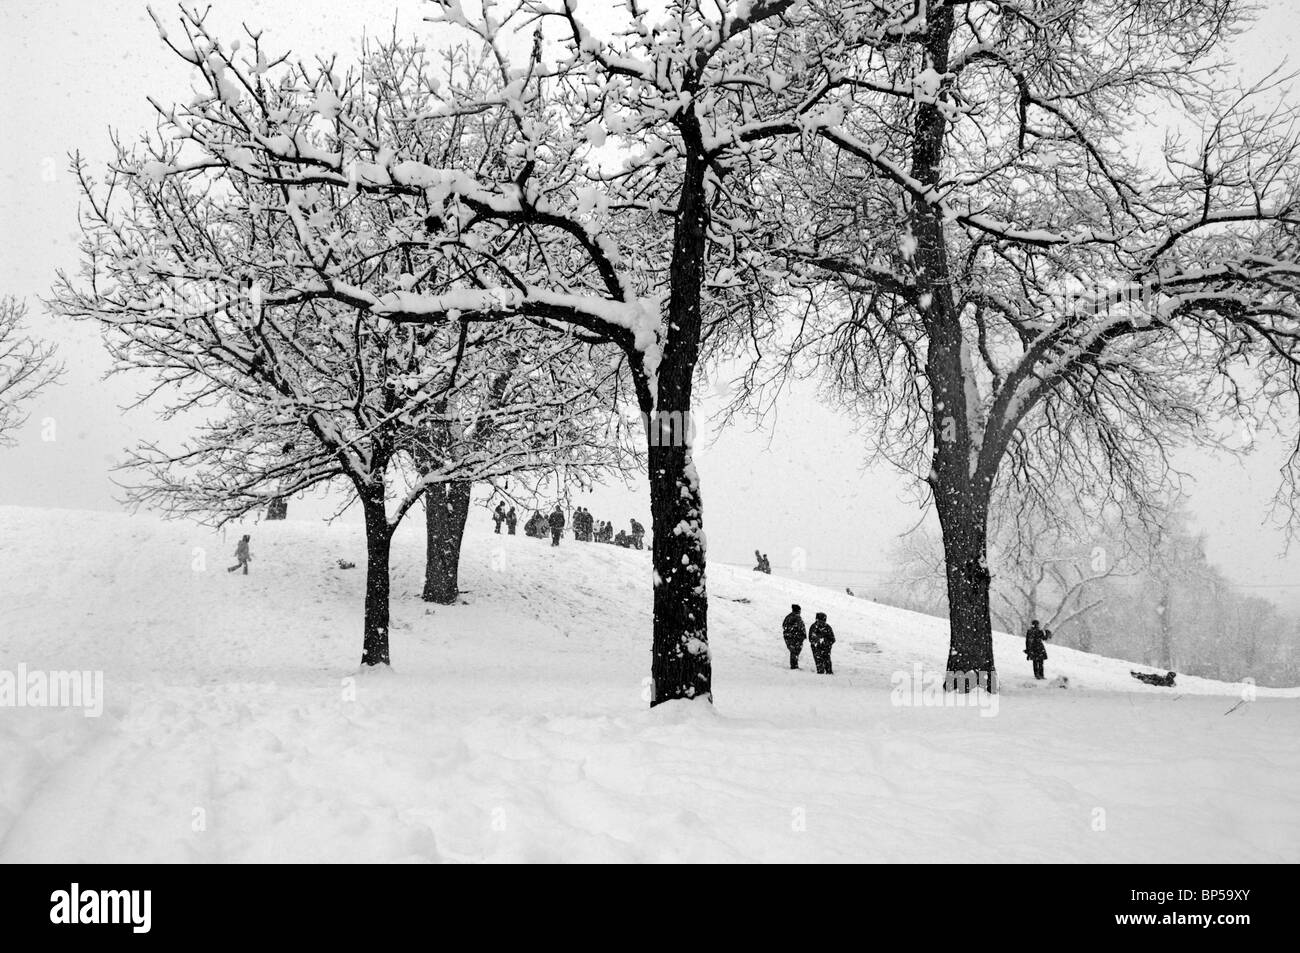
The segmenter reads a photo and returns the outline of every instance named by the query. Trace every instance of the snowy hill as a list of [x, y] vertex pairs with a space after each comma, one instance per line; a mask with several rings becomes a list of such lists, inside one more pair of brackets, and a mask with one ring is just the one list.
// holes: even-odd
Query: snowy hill
[[[0, 670], [102, 670], [104, 715], [54, 708], [0, 708], [0, 861], [168, 861], [857, 860], [1300, 861], [1300, 690], [1257, 689], [1259, 699], [1240, 705], [1242, 686], [1180, 676], [1177, 690], [1144, 687], [1128, 675], [1132, 664], [1049, 646], [1048, 674], [1069, 676], [1068, 690], [1031, 682], [1019, 638], [998, 637], [1003, 691], [991, 708], [898, 705], [897, 680], [943, 666], [946, 623], [800, 582], [718, 565], [708, 569], [716, 707], [677, 704], [647, 711], [643, 697], [649, 665], [649, 554], [567, 540], [558, 550], [531, 538], [494, 536], [484, 514], [474, 511], [462, 565], [463, 605], [436, 608], [419, 600], [423, 548], [419, 519], [410, 519], [394, 545], [393, 671], [359, 673], [363, 569], [338, 569], [340, 557], [365, 564], [359, 527], [292, 522], [252, 525], [252, 575], [226, 574], [236, 536], [138, 516], [0, 507]], [[833, 678], [788, 670], [778, 627], [791, 602], [828, 614], [838, 636]]]

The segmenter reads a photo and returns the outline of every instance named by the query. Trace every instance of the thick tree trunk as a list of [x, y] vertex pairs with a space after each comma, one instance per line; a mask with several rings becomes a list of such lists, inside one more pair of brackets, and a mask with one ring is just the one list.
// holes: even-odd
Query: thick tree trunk
[[376, 500], [363, 500], [367, 548], [367, 561], [362, 664], [370, 666], [390, 664], [389, 646], [390, 558], [391, 534], [382, 495]]
[[454, 481], [449, 483], [435, 484], [426, 489], [424, 498], [426, 521], [426, 568], [422, 599], [426, 601], [447, 605], [454, 604], [459, 593], [458, 573], [463, 534], [467, 519], [473, 485], [468, 481]]
[[944, 541], [950, 624], [950, 645], [945, 686], [950, 690], [968, 691], [978, 686], [994, 692], [998, 689], [993, 650], [989, 591], [990, 575], [987, 566], [987, 504], [974, 488], [966, 486], [935, 494]]
[[[652, 706], [675, 699], [711, 698], [711, 663], [708, 646], [704, 547], [698, 531], [701, 525], [701, 496], [687, 446], [661, 446], [649, 448], [649, 466], [651, 495], [653, 591]], [[692, 531], [677, 531], [683, 527], [693, 527]]]
[[651, 495], [653, 587], [652, 706], [675, 699], [712, 699], [711, 670], [707, 628], [707, 599], [700, 485], [691, 457], [691, 398], [701, 330], [701, 302], [707, 238], [708, 216], [704, 185], [706, 165], [698, 122], [690, 110], [684, 112], [681, 126], [687, 153], [674, 239], [667, 319], [667, 334], [656, 376], [653, 407], [642, 401], [642, 409], [647, 415], [648, 464]]
[[[945, 688], [968, 691], [977, 685], [996, 691], [987, 561], [987, 519], [993, 472], [979, 466], [983, 439], [983, 409], [971, 405], [974, 395], [958, 306], [953, 297], [953, 285], [942, 211], [932, 204], [917, 201], [911, 210], [910, 225], [916, 244], [913, 252], [917, 297], [927, 330], [926, 374], [930, 389], [934, 449], [930, 481], [943, 534], [951, 636]], [[917, 105], [912, 146], [912, 175], [922, 183], [937, 184], [941, 178], [947, 123], [943, 109], [932, 101]], [[946, 74], [955, 15], [950, 6], [934, 8], [923, 46], [930, 66], [941, 74]]]

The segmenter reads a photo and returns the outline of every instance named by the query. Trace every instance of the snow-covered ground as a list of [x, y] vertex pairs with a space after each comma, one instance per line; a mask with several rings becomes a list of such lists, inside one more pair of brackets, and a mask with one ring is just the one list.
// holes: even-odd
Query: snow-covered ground
[[[998, 637], [1002, 690], [993, 708], [896, 705], [895, 673], [941, 667], [946, 647], [945, 623], [795, 581], [717, 565], [709, 568], [716, 705], [674, 704], [647, 711], [649, 555], [611, 547], [494, 536], [485, 513], [474, 511], [463, 558], [464, 605], [434, 608], [420, 601], [421, 519], [409, 519], [394, 549], [393, 671], [358, 673], [363, 547], [358, 527], [290, 522], [252, 525], [252, 575], [226, 574], [236, 536], [140, 516], [0, 507], [0, 669], [103, 671], [103, 716], [56, 708], [0, 707], [0, 861], [1300, 861], [1300, 690], [1261, 690], [1241, 706], [1242, 686], [1180, 676], [1177, 690], [1146, 688], [1129, 677], [1130, 663], [1049, 647], [1048, 676], [1067, 675], [1069, 688], [1031, 682], [1018, 638]], [[778, 628], [791, 601], [828, 613], [838, 637], [833, 678], [789, 671]]]

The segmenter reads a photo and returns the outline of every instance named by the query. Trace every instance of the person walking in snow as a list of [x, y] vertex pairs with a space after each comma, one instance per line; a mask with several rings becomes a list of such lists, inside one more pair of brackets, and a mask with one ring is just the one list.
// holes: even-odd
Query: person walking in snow
[[801, 616], [801, 607], [797, 604], [793, 604], [790, 612], [784, 619], [782, 624], [783, 638], [790, 655], [790, 670], [799, 670], [799, 659], [806, 636], [805, 625]]
[[243, 574], [248, 574], [249, 564], [251, 557], [249, 550], [250, 536], [246, 533], [239, 541], [236, 548], [235, 555], [237, 561], [235, 565], [228, 568], [228, 572], [234, 572], [242, 567], [243, 569]]
[[754, 552], [756, 560], [756, 564], [752, 571], [759, 572], [764, 572], [764, 560], [762, 554], [756, 549]]
[[645, 529], [643, 525], [635, 519], [630, 519], [631, 535], [631, 541], [633, 548], [640, 550], [643, 548]]
[[1051, 636], [1050, 630], [1045, 631], [1041, 628], [1038, 620], [1034, 619], [1026, 633], [1025, 640], [1025, 656], [1032, 663], [1035, 680], [1041, 680], [1045, 679], [1044, 664], [1048, 656], [1044, 644], [1045, 640], [1050, 640]]
[[831, 653], [835, 638], [833, 630], [827, 622], [826, 612], [817, 612], [815, 621], [808, 631], [808, 640], [818, 674], [833, 674], [831, 659]]
[[502, 523], [506, 520], [506, 514], [504, 501], [499, 501], [493, 512], [493, 519], [495, 526], [495, 533], [500, 535]]
[[509, 535], [516, 535], [517, 519], [516, 509], [512, 505], [505, 514], [505, 520]]
[[557, 504], [547, 520], [551, 532], [552, 546], [559, 546], [560, 538], [566, 523], [564, 515], [559, 504]]

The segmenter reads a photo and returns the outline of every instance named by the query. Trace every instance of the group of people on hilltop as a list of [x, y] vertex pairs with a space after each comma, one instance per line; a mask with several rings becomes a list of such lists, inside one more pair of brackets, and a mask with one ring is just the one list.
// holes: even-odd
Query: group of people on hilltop
[[[524, 529], [527, 536], [540, 539], [545, 538], [549, 532], [549, 522], [547, 517], [542, 514], [540, 510], [535, 510], [534, 512], [525, 523]], [[561, 520], [564, 516], [561, 512]]]
[[790, 655], [790, 670], [798, 670], [803, 645], [806, 638], [812, 654], [817, 674], [833, 674], [831, 654], [835, 639], [834, 631], [828, 623], [826, 612], [816, 612], [816, 620], [806, 631], [799, 604], [793, 604], [790, 612], [783, 621], [783, 638]]
[[[611, 522], [597, 521], [585, 507], [579, 506], [573, 514], [572, 524], [575, 541], [609, 543], [626, 548], [643, 549], [645, 544], [645, 527], [635, 519], [630, 520], [630, 533], [620, 530], [616, 533]], [[556, 505], [549, 515], [545, 515], [539, 510], [535, 510], [524, 526], [525, 536], [542, 539], [550, 537], [553, 546], [557, 546], [568, 522], [560, 505]], [[515, 511], [512, 506], [507, 510], [502, 500], [492, 512], [497, 534], [503, 522], [508, 526], [510, 535], [515, 534]]]
[[756, 564], [752, 571], [761, 572], [770, 575], [772, 571], [770, 562], [767, 555], [755, 550]]
[[643, 525], [634, 519], [630, 520], [631, 533], [620, 530], [616, 533], [612, 524], [607, 521], [596, 521], [589, 511], [580, 505], [573, 518], [575, 540], [586, 542], [610, 543], [626, 548], [634, 548], [639, 550], [643, 548], [645, 531]]
[[644, 540], [645, 532], [643, 525], [633, 518], [630, 522], [630, 532], [621, 529], [616, 532], [610, 522], [601, 523], [593, 534], [592, 541], [610, 544], [625, 548], [643, 549], [645, 544]]

